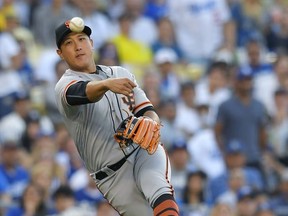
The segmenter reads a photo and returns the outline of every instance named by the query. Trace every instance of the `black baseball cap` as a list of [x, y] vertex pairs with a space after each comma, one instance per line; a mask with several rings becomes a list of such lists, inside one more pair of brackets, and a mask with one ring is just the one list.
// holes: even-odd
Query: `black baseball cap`
[[[55, 29], [56, 41], [57, 47], [60, 48], [61, 44], [67, 35], [71, 33], [72, 31], [69, 26], [70, 20], [67, 20]], [[91, 28], [85, 25], [85, 26], [82, 32], [89, 36], [89, 38], [92, 32]]]

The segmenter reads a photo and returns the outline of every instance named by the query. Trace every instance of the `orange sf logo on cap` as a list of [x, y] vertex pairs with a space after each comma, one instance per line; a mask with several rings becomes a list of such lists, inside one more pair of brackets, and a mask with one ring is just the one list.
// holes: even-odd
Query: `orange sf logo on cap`
[[65, 22], [65, 26], [68, 28], [70, 28], [69, 23], [70, 25], [70, 20], [68, 20]]

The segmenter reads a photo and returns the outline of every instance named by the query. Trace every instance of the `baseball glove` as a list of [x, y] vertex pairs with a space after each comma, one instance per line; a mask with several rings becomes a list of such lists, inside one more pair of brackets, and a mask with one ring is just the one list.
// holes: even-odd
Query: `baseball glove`
[[158, 146], [160, 142], [160, 129], [161, 125], [157, 122], [148, 117], [144, 117], [144, 116], [139, 117], [129, 116], [129, 117], [123, 120], [118, 127], [114, 136], [115, 139], [119, 144], [121, 148], [124, 148], [128, 146], [133, 142], [137, 144], [142, 148], [146, 150], [149, 154], [153, 154], [157, 149]]

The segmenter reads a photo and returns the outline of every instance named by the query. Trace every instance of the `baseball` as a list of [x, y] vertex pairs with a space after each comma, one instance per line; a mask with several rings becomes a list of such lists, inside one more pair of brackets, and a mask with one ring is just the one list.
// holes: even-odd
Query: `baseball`
[[85, 26], [84, 23], [83, 19], [79, 17], [75, 17], [71, 19], [69, 25], [70, 30], [73, 32], [82, 32]]

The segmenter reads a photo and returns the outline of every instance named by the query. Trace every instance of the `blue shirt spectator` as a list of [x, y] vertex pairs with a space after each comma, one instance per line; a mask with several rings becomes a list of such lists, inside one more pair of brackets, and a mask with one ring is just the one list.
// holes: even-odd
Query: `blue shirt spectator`
[[235, 89], [235, 93], [226, 101], [220, 105], [216, 122], [215, 129], [217, 140], [223, 152], [225, 145], [229, 143], [229, 141], [236, 139], [243, 143], [243, 151], [247, 159], [247, 163], [254, 166], [259, 166], [261, 155], [261, 150], [265, 148], [266, 142], [266, 135], [267, 113], [264, 105], [252, 97], [253, 77], [252, 73], [249, 69], [248, 71], [240, 70], [236, 76]]
[[4, 178], [8, 183], [8, 191], [12, 198], [14, 199], [18, 199], [21, 197], [22, 193], [30, 179], [30, 175], [28, 171], [23, 167], [21, 165], [17, 164], [17, 159], [18, 155], [17, 152], [18, 148], [18, 144], [9, 141], [2, 143], [2, 153], [3, 153], [1, 158], [2, 160], [0, 166], [0, 173]]
[[145, 6], [144, 11], [144, 15], [149, 17], [153, 19], [155, 21], [157, 21], [163, 17], [167, 16], [168, 14], [168, 9], [165, 0], [147, 0]]

